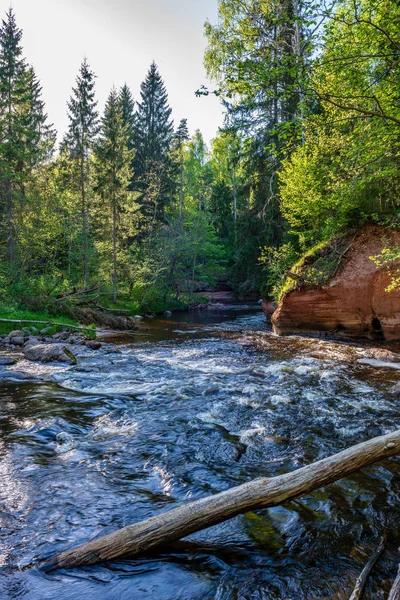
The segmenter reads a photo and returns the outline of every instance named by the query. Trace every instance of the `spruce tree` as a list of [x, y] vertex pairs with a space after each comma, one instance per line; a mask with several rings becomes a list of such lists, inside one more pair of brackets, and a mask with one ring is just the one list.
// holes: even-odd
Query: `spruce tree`
[[164, 161], [170, 148], [173, 137], [173, 122], [171, 118], [172, 109], [168, 106], [168, 97], [165, 85], [158, 71], [157, 65], [153, 62], [144, 81], [141, 86], [141, 100], [138, 104], [135, 141], [136, 151], [135, 163], [139, 174], [145, 172], [149, 163], [153, 162]]
[[[168, 95], [163, 81], [154, 62], [153, 62], [144, 81], [141, 86], [141, 102], [139, 102], [135, 122], [135, 156], [134, 161], [135, 189], [142, 193], [142, 212], [146, 220], [151, 219], [151, 229], [155, 227], [156, 222], [162, 220], [165, 206], [173, 195], [173, 164], [169, 155], [173, 138], [173, 122], [171, 118], [171, 109], [168, 104]], [[157, 188], [156, 197], [153, 189]], [[156, 180], [158, 185], [153, 185]]]
[[17, 234], [15, 222], [15, 213], [19, 199], [23, 201], [25, 194], [25, 186], [32, 176], [32, 169], [51, 151], [54, 141], [54, 132], [46, 123], [47, 116], [44, 111], [44, 104], [41, 99], [41, 89], [32, 67], [29, 67], [23, 57], [21, 44], [22, 32], [17, 26], [14, 13], [11, 8], [2, 22], [0, 33], [0, 179], [4, 204], [1, 208], [5, 215], [5, 237], [8, 244], [8, 256], [11, 274], [15, 273], [17, 256]]
[[134, 145], [135, 123], [135, 103], [129, 86], [125, 83], [120, 92], [120, 101], [122, 108], [122, 112], [123, 124], [127, 129], [129, 150], [133, 149]]
[[190, 138], [187, 123], [187, 119], [182, 119], [175, 134], [176, 145], [178, 154], [179, 168], [180, 177], [179, 186], [179, 218], [182, 219], [183, 204], [184, 192], [184, 148], [185, 142], [189, 141]]
[[67, 150], [76, 164], [81, 207], [82, 245], [83, 284], [87, 285], [89, 274], [89, 222], [88, 199], [90, 192], [89, 169], [89, 158], [98, 130], [98, 113], [96, 109], [97, 103], [95, 99], [95, 75], [91, 69], [85, 57], [81, 65], [72, 94], [68, 103], [69, 127], [62, 144], [62, 149]]
[[117, 275], [118, 227], [121, 214], [126, 206], [132, 174], [131, 165], [134, 151], [129, 148], [130, 134], [128, 124], [124, 123], [124, 97], [122, 93], [119, 95], [114, 87], [110, 93], [105, 107], [105, 111], [101, 121], [100, 135], [96, 145], [95, 156], [96, 188], [103, 201], [109, 205], [112, 235], [113, 279], [113, 301], [117, 301]]

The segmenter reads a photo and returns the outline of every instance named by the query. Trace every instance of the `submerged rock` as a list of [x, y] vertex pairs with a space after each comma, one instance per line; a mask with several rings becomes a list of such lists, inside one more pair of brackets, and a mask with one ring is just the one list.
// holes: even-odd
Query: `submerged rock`
[[16, 363], [15, 359], [11, 358], [13, 357], [4, 356], [0, 356], [0, 366], [10, 366]]
[[400, 356], [389, 350], [384, 348], [372, 348], [367, 350], [364, 354], [365, 358], [369, 358], [381, 361], [390, 362], [400, 362]]
[[389, 392], [393, 395], [398, 398], [400, 398], [400, 382], [399, 382], [393, 386], [389, 390]]

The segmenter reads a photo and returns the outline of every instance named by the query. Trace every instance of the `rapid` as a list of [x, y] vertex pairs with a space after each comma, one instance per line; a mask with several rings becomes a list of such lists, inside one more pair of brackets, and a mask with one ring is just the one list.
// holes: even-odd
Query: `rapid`
[[372, 573], [365, 596], [367, 600], [385, 598], [398, 568], [400, 537], [400, 459], [390, 459], [284, 506], [243, 515], [199, 533], [155, 554], [91, 567], [43, 573], [36, 564], [56, 552], [191, 501], [224, 490], [254, 478], [285, 473], [367, 439], [399, 428], [399, 402], [388, 390], [399, 378], [400, 370], [377, 365], [365, 359], [365, 345], [294, 336], [278, 338], [271, 332], [258, 305], [231, 304], [217, 309], [149, 320], [149, 332], [116, 339], [118, 351], [88, 354], [75, 366], [42, 366], [22, 360], [16, 365], [36, 378], [0, 383], [0, 599], [59, 600], [287, 600], [348, 599], [357, 577], [385, 529], [388, 535], [387, 550]]

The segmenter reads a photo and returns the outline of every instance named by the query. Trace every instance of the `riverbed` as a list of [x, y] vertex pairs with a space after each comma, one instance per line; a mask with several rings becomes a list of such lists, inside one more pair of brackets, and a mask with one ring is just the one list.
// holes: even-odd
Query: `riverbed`
[[365, 596], [367, 600], [386, 598], [400, 558], [400, 459], [390, 459], [284, 506], [250, 513], [191, 536], [179, 544], [148, 556], [101, 565], [45, 574], [36, 565], [54, 553], [126, 525], [261, 476], [272, 476], [293, 470], [366, 439], [399, 429], [399, 400], [387, 391], [399, 380], [399, 370], [363, 363], [365, 345], [291, 336], [280, 339], [272, 334], [258, 305], [232, 304], [215, 310], [153, 319], [144, 333], [115, 338], [119, 352], [90, 353], [72, 367], [19, 362], [14, 368], [36, 377], [32, 380], [0, 383], [0, 598], [14, 599], [101, 600], [288, 600], [347, 599], [363, 566], [385, 530], [388, 535], [387, 549], [373, 572]]

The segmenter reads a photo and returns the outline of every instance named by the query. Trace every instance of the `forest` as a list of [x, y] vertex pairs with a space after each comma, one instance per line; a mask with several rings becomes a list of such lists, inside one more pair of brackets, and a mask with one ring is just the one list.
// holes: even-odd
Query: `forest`
[[[23, 599], [256, 600], [400, 600], [400, 426], [400, 0], [87, 0], [15, 0], [0, 25], [0, 598]], [[65, 102], [65, 127], [57, 131], [47, 114]], [[215, 105], [222, 121], [212, 140], [213, 120]], [[25, 22], [36, 34], [52, 27], [40, 40], [27, 35]], [[57, 88], [53, 106], [45, 89], [45, 72], [49, 87]], [[37, 72], [24, 48], [24, 40], [37, 62]], [[30, 38], [43, 44], [41, 52], [29, 45]], [[81, 59], [82, 43], [94, 51]], [[66, 58], [73, 71], [66, 77]]]
[[[104, 110], [100, 111], [96, 97], [96, 75], [84, 57], [66, 106], [70, 125], [60, 141], [47, 116], [40, 82], [23, 51], [23, 36], [12, 9], [5, 15], [0, 32], [0, 312], [7, 317], [29, 311], [59, 313], [58, 298], [75, 290], [95, 290], [95, 305], [148, 313], [184, 309], [194, 304], [219, 281], [230, 285], [238, 298], [252, 297], [278, 298], [288, 285], [287, 273], [307, 257], [355, 227], [370, 222], [398, 226], [400, 219], [400, 36], [400, 9], [396, 0], [344, 0], [329, 3], [311, 0], [218, 0], [219, 24], [204, 24], [208, 47], [203, 61], [214, 87], [198, 86], [198, 103], [204, 106], [210, 93], [219, 96], [225, 110], [225, 119], [208, 148], [200, 130], [190, 136], [186, 119], [173, 123], [166, 86], [154, 61], [141, 85], [140, 98], [134, 98], [128, 86], [111, 89]], [[328, 261], [311, 269], [307, 276], [314, 284], [323, 281], [333, 267]], [[389, 247], [375, 259], [379, 265], [400, 257], [400, 248]], [[393, 286], [399, 285], [399, 272], [393, 272]]]

